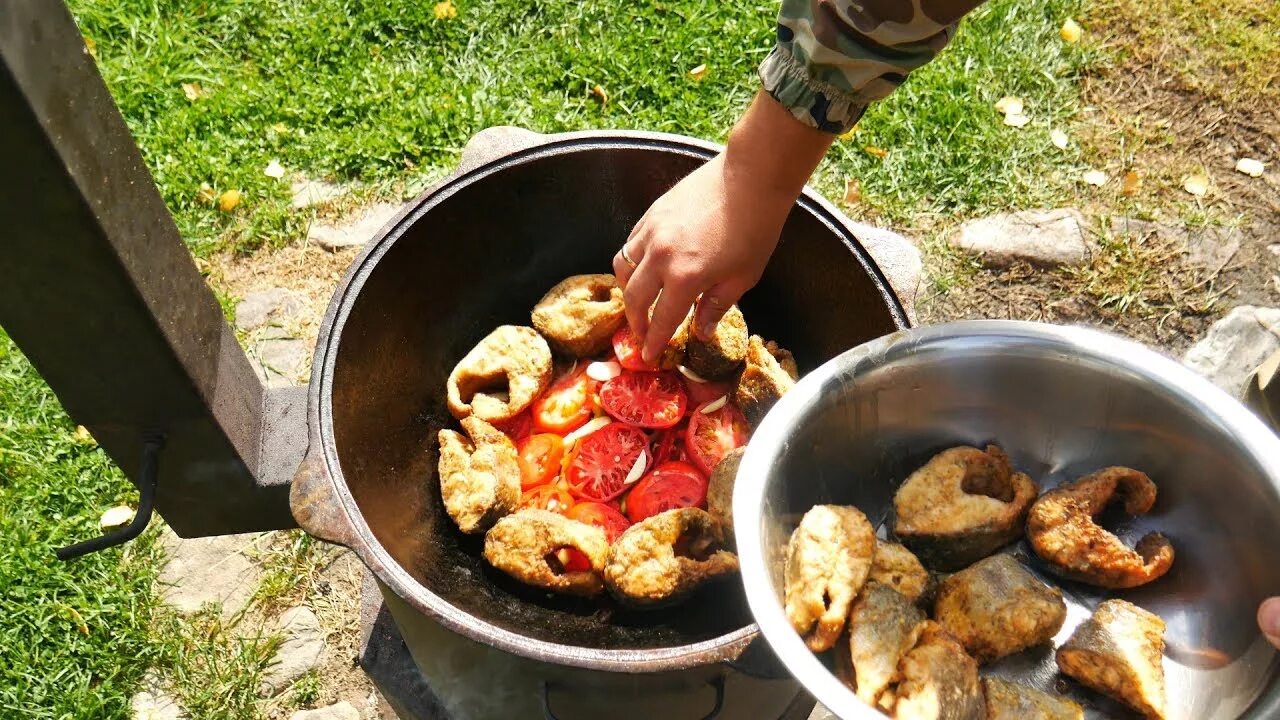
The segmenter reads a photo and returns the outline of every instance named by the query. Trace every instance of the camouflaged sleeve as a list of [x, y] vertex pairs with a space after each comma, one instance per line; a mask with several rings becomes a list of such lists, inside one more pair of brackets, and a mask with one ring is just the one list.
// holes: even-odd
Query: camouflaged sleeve
[[759, 68], [764, 90], [790, 110], [801, 121], [826, 132], [843, 133], [853, 126], [872, 102], [890, 94], [915, 69], [930, 61], [949, 41], [960, 18], [983, 0], [783, 0], [778, 22], [776, 46]]

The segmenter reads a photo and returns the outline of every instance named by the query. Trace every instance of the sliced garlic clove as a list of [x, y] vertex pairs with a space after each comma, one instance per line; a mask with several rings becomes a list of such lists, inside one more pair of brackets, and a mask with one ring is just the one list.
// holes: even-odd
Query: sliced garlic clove
[[703, 406], [700, 412], [703, 414], [708, 414], [713, 413], [725, 407], [728, 401], [728, 396], [725, 395]]
[[699, 383], [706, 383], [709, 381], [700, 376], [696, 373], [683, 365], [679, 365], [677, 369], [683, 376], [692, 382]]
[[633, 466], [624, 480], [624, 484], [630, 485], [640, 480], [643, 475], [648, 463], [647, 451], [641, 450]]
[[612, 422], [610, 418], [606, 417], [597, 417], [589, 421], [581, 427], [565, 436], [563, 443], [566, 449], [570, 448], [577, 442], [589, 435], [608, 425]]
[[586, 374], [592, 379], [601, 382], [606, 382], [617, 377], [622, 373], [622, 369], [619, 363], [612, 361], [601, 362], [597, 361], [589, 364], [586, 369]]

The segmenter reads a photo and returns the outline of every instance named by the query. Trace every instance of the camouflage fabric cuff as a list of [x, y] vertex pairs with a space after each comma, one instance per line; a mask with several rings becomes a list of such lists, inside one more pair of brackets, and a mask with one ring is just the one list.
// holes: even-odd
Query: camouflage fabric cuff
[[760, 66], [759, 73], [765, 91], [790, 111], [792, 115], [807, 125], [832, 134], [840, 134], [848, 131], [866, 111], [868, 103], [861, 101], [854, 95], [813, 77], [805, 66], [797, 61], [787, 48], [778, 44]]

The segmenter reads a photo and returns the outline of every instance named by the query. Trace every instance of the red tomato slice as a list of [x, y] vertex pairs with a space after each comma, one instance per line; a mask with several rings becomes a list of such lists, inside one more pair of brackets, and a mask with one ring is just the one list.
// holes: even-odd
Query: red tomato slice
[[626, 504], [628, 518], [635, 523], [670, 509], [705, 506], [708, 482], [696, 467], [685, 462], [671, 461], [658, 466], [647, 476], [639, 481], [627, 497]]
[[653, 462], [654, 466], [671, 460], [684, 460], [684, 435], [688, 427], [683, 423], [678, 426], [659, 431], [654, 435], [655, 447]]
[[685, 437], [685, 445], [689, 458], [705, 473], [709, 475], [724, 457], [734, 449], [743, 445], [747, 442], [750, 430], [745, 418], [739, 410], [729, 402], [722, 407], [710, 413], [702, 413], [703, 406], [696, 409], [690, 415], [689, 427]]
[[576, 548], [572, 547], [565, 547], [556, 551], [556, 558], [563, 568], [564, 572], [587, 572], [592, 570], [590, 559], [582, 552]]
[[609, 504], [590, 502], [582, 502], [575, 505], [566, 516], [572, 519], [601, 528], [604, 532], [609, 543], [613, 543], [632, 523], [620, 512]]
[[575, 503], [574, 498], [565, 490], [553, 484], [545, 484], [531, 488], [523, 493], [520, 504], [520, 509], [536, 508], [556, 512], [563, 515], [567, 514]]
[[648, 439], [642, 430], [617, 422], [613, 422], [582, 439], [571, 456], [565, 475], [570, 491], [578, 497], [597, 502], [606, 502], [622, 494], [628, 488], [625, 481], [640, 454], [647, 449]]
[[731, 396], [733, 389], [728, 383], [720, 382], [711, 382], [699, 383], [685, 379], [690, 405], [697, 406], [712, 402], [724, 396]]
[[518, 442], [529, 436], [532, 432], [533, 418], [530, 410], [526, 410], [515, 417], [503, 423], [495, 423], [495, 427], [504, 433], [514, 442]]
[[564, 450], [563, 440], [557, 435], [549, 433], [540, 433], [525, 438], [517, 443], [518, 463], [520, 468], [522, 489], [526, 490], [548, 482], [556, 477], [560, 471]]
[[601, 402], [606, 412], [616, 419], [638, 427], [653, 428], [667, 428], [676, 425], [683, 417], [688, 404], [688, 400], [683, 385], [674, 373], [655, 373], [625, 372], [617, 377], [605, 383], [600, 392]]
[[535, 401], [532, 407], [533, 425], [537, 431], [564, 435], [585, 424], [592, 416], [592, 404], [591, 399], [595, 389], [595, 382], [586, 375], [585, 368], [579, 370], [557, 382]]
[[616, 332], [612, 339], [612, 345], [619, 364], [626, 370], [638, 371], [657, 370], [657, 366], [646, 364], [642, 357], [643, 341], [633, 333], [628, 325], [624, 326]]

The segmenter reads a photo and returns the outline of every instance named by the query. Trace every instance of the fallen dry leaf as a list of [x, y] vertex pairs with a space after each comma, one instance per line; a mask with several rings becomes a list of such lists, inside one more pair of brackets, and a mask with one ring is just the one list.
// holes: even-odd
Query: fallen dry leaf
[[218, 199], [218, 208], [223, 212], [230, 213], [240, 204], [242, 195], [239, 190], [234, 189], [223, 192]]
[[1235, 166], [1236, 171], [1251, 177], [1261, 177], [1265, 170], [1265, 166], [1261, 161], [1251, 158], [1240, 158], [1237, 162]]
[[1121, 195], [1128, 197], [1136, 195], [1140, 188], [1142, 183], [1141, 177], [1136, 171], [1130, 170], [1123, 175], [1122, 184]]
[[857, 131], [858, 129], [858, 125], [856, 122], [850, 129], [843, 133], [838, 136], [838, 140], [846, 141], [851, 140]]
[[1068, 18], [1061, 27], [1059, 33], [1062, 40], [1068, 43], [1076, 43], [1081, 39], [1082, 33], [1082, 28], [1074, 19]]
[[194, 102], [200, 99], [205, 94], [203, 89], [199, 82], [195, 82], [191, 83], [182, 83], [181, 87], [186, 98], [190, 101]]
[[1067, 134], [1063, 131], [1059, 129], [1053, 129], [1050, 133], [1050, 138], [1053, 145], [1059, 149], [1065, 150], [1069, 144], [1069, 140]]
[[1010, 113], [1005, 115], [1004, 124], [1016, 128], [1021, 128], [1027, 125], [1030, 121], [1029, 117], [1020, 113]]
[[700, 64], [688, 71], [688, 75], [695, 81], [700, 81], [706, 77], [709, 72], [709, 67], [705, 64]]
[[90, 632], [86, 622], [81, 614], [71, 606], [59, 603], [66, 613], [70, 620], [75, 624], [78, 631], [82, 634], [88, 636]]
[[863, 148], [865, 152], [878, 158], [885, 158], [888, 154], [888, 150], [874, 146], [868, 145]]
[[278, 122], [270, 126], [271, 130], [279, 134], [283, 134], [288, 132], [288, 127], [284, 123]]
[[79, 425], [75, 428], [73, 436], [76, 442], [84, 444], [91, 444], [95, 442], [93, 437], [89, 430], [84, 425]]
[[96, 49], [96, 43], [93, 38], [87, 36], [83, 36], [84, 45], [89, 55], [95, 59], [97, 58]]
[[591, 88], [591, 94], [598, 99], [602, 107], [607, 105], [609, 101], [609, 96], [606, 90], [601, 85], [597, 84]]
[[860, 186], [860, 180], [857, 178], [849, 178], [846, 183], [846, 187], [844, 197], [844, 202], [851, 205], [859, 202], [861, 197]]
[[265, 176], [275, 179], [279, 179], [283, 177], [285, 173], [285, 169], [277, 160], [272, 159], [264, 169], [263, 172]]
[[214, 201], [217, 195], [211, 185], [206, 182], [202, 182], [199, 188], [197, 195], [198, 199], [204, 202], [209, 203]]
[[1004, 96], [994, 104], [994, 108], [999, 112], [1008, 115], [1012, 114], [1019, 115], [1023, 113], [1024, 105], [1021, 98], [1014, 96]]
[[123, 505], [110, 508], [102, 513], [100, 520], [100, 527], [104, 530], [123, 526], [131, 522], [135, 514], [134, 509]]
[[1201, 197], [1206, 194], [1209, 186], [1209, 178], [1203, 174], [1192, 174], [1183, 179], [1182, 187], [1187, 192], [1197, 197]]
[[1099, 170], [1092, 170], [1085, 172], [1082, 176], [1082, 180], [1089, 185], [1097, 186], [1101, 186], [1105, 185], [1108, 179], [1105, 173]]
[[443, 0], [434, 6], [433, 11], [434, 17], [438, 20], [444, 20], [456, 18], [458, 11], [456, 5], [450, 0]]

